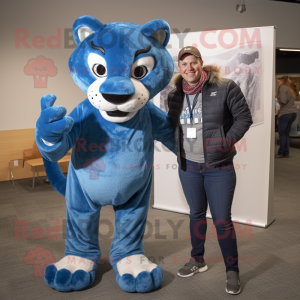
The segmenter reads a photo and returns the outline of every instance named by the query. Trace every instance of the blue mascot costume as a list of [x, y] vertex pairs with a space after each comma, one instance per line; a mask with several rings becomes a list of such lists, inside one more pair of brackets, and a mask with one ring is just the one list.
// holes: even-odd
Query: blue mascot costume
[[[84, 16], [77, 19], [73, 26], [73, 36], [77, 46], [69, 60], [69, 67], [75, 83], [89, 96], [82, 102], [67, 117], [65, 107], [53, 105], [57, 97], [50, 94], [44, 96], [41, 100], [42, 111], [36, 126], [36, 142], [43, 156], [47, 175], [54, 188], [66, 198], [67, 221], [67, 231], [65, 257], [45, 269], [45, 281], [52, 288], [63, 292], [85, 289], [93, 283], [101, 254], [98, 238], [100, 211], [102, 206], [113, 205], [115, 212], [115, 232], [110, 251], [110, 261], [116, 273], [116, 281], [123, 290], [129, 292], [148, 292], [159, 287], [163, 279], [163, 271], [160, 266], [150, 262], [144, 254], [143, 243], [151, 189], [154, 146], [154, 140], [158, 140], [175, 153], [176, 146], [172, 127], [167, 115], [149, 101], [169, 83], [174, 69], [173, 61], [166, 48], [170, 35], [169, 25], [163, 20], [153, 20], [142, 26], [130, 23], [115, 23], [103, 24], [93, 17]], [[67, 178], [62, 174], [57, 161], [67, 154], [72, 147], [72, 153]]]

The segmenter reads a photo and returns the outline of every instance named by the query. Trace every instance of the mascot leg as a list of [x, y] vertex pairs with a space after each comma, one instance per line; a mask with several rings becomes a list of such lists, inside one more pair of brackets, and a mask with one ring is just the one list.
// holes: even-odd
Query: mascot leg
[[115, 233], [111, 247], [110, 258], [112, 265], [116, 273], [116, 280], [122, 290], [129, 292], [148, 292], [159, 287], [162, 283], [163, 279], [163, 271], [161, 267], [151, 262], [144, 256], [143, 243], [143, 238], [145, 230], [150, 199], [152, 179], [152, 172], [143, 188], [124, 204], [119, 206], [114, 206], [116, 214]]
[[74, 290], [82, 290], [91, 285], [94, 281], [98, 264], [98, 260], [101, 256], [98, 239], [100, 207], [90, 202], [90, 200], [86, 199], [80, 188], [80, 184], [71, 184], [72, 187], [76, 186], [76, 190], [71, 191], [67, 189], [66, 197], [67, 211], [67, 225], [66, 244], [65, 257], [54, 264], [47, 266], [45, 270], [45, 281], [50, 287], [62, 292], [66, 292]]

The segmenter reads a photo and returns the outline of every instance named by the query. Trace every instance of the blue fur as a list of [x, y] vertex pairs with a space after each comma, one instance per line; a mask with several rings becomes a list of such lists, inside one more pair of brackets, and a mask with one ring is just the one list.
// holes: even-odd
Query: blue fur
[[97, 268], [97, 262], [92, 271], [88, 273], [88, 272], [81, 270], [76, 271], [72, 274], [68, 269], [62, 269], [57, 272], [57, 268], [53, 264], [49, 265], [45, 268], [45, 281], [48, 285], [50, 287], [57, 290], [62, 292], [66, 292], [86, 289], [88, 287], [94, 283], [96, 270]]
[[127, 292], [136, 292], [136, 287], [135, 278], [130, 274], [125, 274], [122, 276], [121, 277], [118, 273], [116, 279], [116, 280], [120, 287], [122, 289]]
[[104, 81], [100, 87], [100, 93], [116, 94], [127, 95], [134, 94], [135, 92], [135, 88], [133, 84], [129, 78], [128, 77], [118, 76], [113, 76], [109, 77]]
[[49, 180], [53, 186], [54, 189], [60, 194], [64, 196], [65, 196], [66, 184], [66, 178], [62, 172], [61, 171], [59, 164], [56, 162], [51, 162], [48, 160], [44, 158], [43, 159], [45, 170]]
[[94, 18], [89, 16], [84, 16], [80, 17], [74, 22], [72, 30], [75, 43], [78, 45], [80, 42], [78, 35], [78, 29], [83, 26], [89, 27], [90, 28], [94, 31], [99, 31], [103, 29], [104, 27], [104, 26], [101, 22]]
[[44, 277], [46, 282], [50, 287], [54, 288], [54, 281], [57, 270], [57, 268], [52, 264], [47, 266], [46, 265], [45, 272], [45, 277]]
[[158, 266], [154, 269], [153, 269], [151, 273], [150, 273], [152, 278], [153, 284], [154, 289], [155, 289], [161, 286], [161, 285], [163, 281], [163, 277], [164, 277], [162, 268], [159, 266]]
[[[164, 46], [152, 37], [142, 33], [142, 26], [129, 23], [111, 23], [106, 25], [101, 31], [92, 34], [79, 44], [70, 57], [69, 64], [70, 71], [75, 82], [84, 92], [87, 92], [88, 87], [94, 82], [95, 78], [89, 68], [87, 61], [88, 54], [93, 53], [104, 57], [107, 63], [107, 71], [108, 69], [107, 79], [118, 76], [129, 79], [131, 75], [131, 67], [134, 61], [144, 56], [153, 56], [156, 62], [152, 72], [140, 80], [150, 92], [150, 100], [167, 85], [172, 77], [174, 66], [173, 60]], [[170, 29], [166, 26], [167, 22], [160, 20], [154, 20], [143, 26], [148, 33], [150, 27], [156, 24], [155, 28], [159, 30], [159, 25], [163, 25], [163, 29], [167, 32], [168, 37], [170, 34]], [[90, 47], [92, 40], [95, 45], [102, 46], [107, 49], [105, 55], [98, 51]], [[149, 52], [141, 54], [135, 57], [135, 52], [140, 49], [145, 49], [150, 45], [152, 46]], [[123, 92], [121, 85], [118, 85], [119, 88], [115, 89], [114, 93], [119, 94]], [[130, 36], [125, 36], [131, 32]], [[125, 41], [129, 42], [126, 45]]]
[[116, 267], [114, 268], [117, 274], [117, 276], [116, 280], [120, 287], [124, 290], [128, 292], [134, 292], [145, 293], [158, 288], [160, 287], [163, 281], [163, 271], [161, 267], [157, 266], [156, 268], [151, 271], [151, 273], [146, 272], [146, 271], [139, 273], [137, 277], [135, 279], [133, 275], [129, 274], [123, 274], [121, 277], [119, 274]]
[[167, 22], [163, 20], [154, 20], [152, 21], [151, 21], [142, 26], [141, 31], [141, 32], [147, 36], [151, 36], [153, 34], [157, 31], [161, 29], [162, 29], [165, 31], [166, 35], [166, 37], [163, 43], [163, 47], [167, 45], [170, 38], [170, 33], [169, 26]]
[[57, 272], [54, 281], [54, 287], [55, 289], [63, 292], [67, 292], [72, 290], [72, 275], [70, 271], [66, 269], [62, 269], [58, 271]]
[[[135, 278], [128, 274], [119, 276], [116, 264], [120, 259], [137, 254], [144, 254], [143, 242], [151, 191], [153, 168], [154, 141], [159, 141], [176, 154], [174, 133], [168, 116], [150, 101], [137, 112], [134, 117], [123, 123], [108, 122], [87, 99], [82, 102], [66, 117], [66, 110], [60, 106], [52, 106], [56, 98], [53, 94], [42, 97], [42, 112], [36, 126], [36, 142], [44, 158], [47, 175], [54, 188], [66, 197], [67, 215], [67, 231], [65, 255], [75, 255], [95, 261], [93, 270], [89, 273], [77, 270], [73, 275], [66, 269], [56, 270], [54, 265], [47, 266], [45, 273], [45, 281], [51, 287], [60, 291], [80, 290], [86, 288], [94, 282], [95, 274], [101, 254], [98, 239], [99, 222], [101, 206], [112, 205], [115, 211], [115, 232], [109, 257], [117, 276], [116, 279], [120, 287], [127, 292], [147, 292], [160, 286], [163, 279], [163, 270], [158, 266], [150, 273], [142, 272]], [[88, 54], [93, 53], [105, 57], [108, 71], [107, 77], [100, 87], [100, 93], [121, 94], [135, 94], [135, 88], [131, 80], [131, 67], [136, 60], [144, 56], [153, 56], [155, 63], [153, 70], [139, 81], [148, 89], [151, 99], [169, 83], [173, 73], [173, 61], [165, 47], [169, 39], [170, 31], [168, 24], [162, 20], [154, 20], [142, 26], [130, 23], [112, 23], [104, 25], [92, 17], [85, 16], [76, 20], [73, 27], [73, 34], [77, 46], [69, 60], [69, 66], [73, 79], [85, 93], [95, 80], [87, 62]], [[62, 174], [57, 163], [73, 147], [67, 180]], [[78, 30], [82, 25], [90, 28], [95, 32], [80, 42]], [[166, 32], [165, 40], [161, 43], [150, 35], [161, 29]], [[92, 40], [96, 46], [105, 47], [105, 55], [91, 47]], [[150, 44], [151, 50], [134, 57], [137, 50], [147, 48]], [[55, 145], [47, 146], [42, 139]], [[97, 172], [92, 171], [92, 166], [97, 166]], [[109, 71], [114, 67], [114, 72]]]

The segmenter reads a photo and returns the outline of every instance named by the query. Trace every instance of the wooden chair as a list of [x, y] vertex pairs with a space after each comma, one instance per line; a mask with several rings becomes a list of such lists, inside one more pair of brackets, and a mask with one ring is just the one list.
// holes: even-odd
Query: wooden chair
[[[40, 182], [44, 183], [43, 182], [39, 177], [39, 167], [44, 165], [42, 156], [39, 150], [35, 141], [34, 142], [33, 147], [32, 149], [28, 149], [23, 151], [23, 161], [25, 162], [32, 168], [33, 172], [33, 177], [32, 186], [28, 188], [32, 190], [34, 190], [35, 186], [35, 178], [37, 178]], [[71, 150], [70, 150], [67, 155], [58, 161], [59, 165], [61, 163], [69, 162], [71, 154]], [[35, 176], [35, 171], [37, 171], [37, 176]]]

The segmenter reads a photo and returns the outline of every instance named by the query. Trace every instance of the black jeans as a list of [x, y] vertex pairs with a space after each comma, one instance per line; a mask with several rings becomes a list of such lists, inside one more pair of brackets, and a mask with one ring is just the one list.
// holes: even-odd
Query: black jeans
[[179, 175], [184, 193], [190, 208], [190, 231], [192, 247], [191, 256], [197, 261], [203, 261], [205, 237], [207, 229], [207, 222], [206, 218], [207, 206], [208, 202], [217, 234], [218, 240], [226, 267], [226, 271], [232, 271], [239, 272], [238, 263], [238, 254], [235, 230], [231, 218], [231, 208], [236, 182], [236, 176], [233, 164], [232, 162], [206, 168], [205, 164], [198, 163], [187, 160], [187, 170], [184, 171], [179, 168]]
[[297, 114], [296, 113], [293, 113], [289, 114], [285, 114], [279, 117], [278, 120], [278, 125], [279, 139], [280, 147], [277, 154], [285, 156], [289, 156], [290, 141], [290, 137], [289, 135], [291, 128], [292, 124], [296, 118]]

